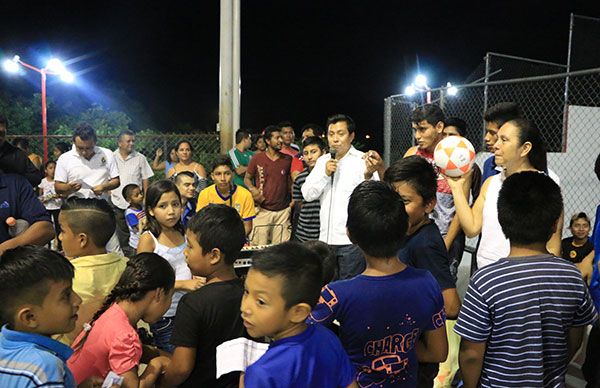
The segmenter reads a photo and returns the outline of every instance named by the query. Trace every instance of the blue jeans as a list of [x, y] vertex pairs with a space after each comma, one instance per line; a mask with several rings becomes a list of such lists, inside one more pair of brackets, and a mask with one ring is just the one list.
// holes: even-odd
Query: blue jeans
[[366, 262], [363, 254], [357, 245], [350, 244], [348, 245], [330, 245], [330, 248], [334, 250], [336, 256], [337, 264], [335, 280], [340, 280], [352, 278], [363, 272], [366, 268]]
[[168, 352], [173, 353], [175, 347], [170, 343], [170, 339], [174, 326], [174, 321], [175, 317], [163, 317], [158, 321], [150, 325], [150, 329], [153, 336], [154, 342], [158, 348]]

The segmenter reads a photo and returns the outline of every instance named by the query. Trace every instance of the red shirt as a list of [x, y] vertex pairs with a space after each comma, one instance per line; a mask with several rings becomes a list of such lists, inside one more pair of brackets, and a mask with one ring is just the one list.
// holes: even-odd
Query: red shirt
[[246, 170], [254, 177], [256, 187], [263, 195], [265, 199], [261, 205], [261, 208], [272, 211], [278, 211], [287, 208], [290, 202], [290, 186], [291, 182], [290, 173], [292, 158], [286, 154], [278, 153], [279, 157], [275, 160], [270, 159], [266, 152], [254, 154]]

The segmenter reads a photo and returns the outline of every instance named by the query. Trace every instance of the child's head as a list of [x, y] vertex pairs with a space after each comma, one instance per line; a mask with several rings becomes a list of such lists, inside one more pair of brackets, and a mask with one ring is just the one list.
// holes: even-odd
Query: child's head
[[296, 242], [285, 242], [255, 253], [253, 257], [253, 264], [247, 275], [244, 294], [241, 306], [241, 314], [248, 332], [253, 337], [272, 337], [276, 340], [289, 336], [295, 327], [303, 325], [314, 305], [318, 302], [322, 279], [322, 270], [321, 259], [309, 249]]
[[74, 329], [81, 299], [72, 289], [72, 281], [74, 274], [74, 269], [71, 263], [60, 254], [47, 248], [30, 245], [26, 245], [5, 251], [0, 258], [0, 312], [3, 322], [8, 324], [11, 329], [39, 334], [48, 336], [56, 334], [68, 333]]
[[467, 125], [465, 121], [457, 117], [451, 117], [446, 119], [444, 123], [445, 125], [443, 132], [444, 137], [453, 136], [459, 136], [466, 137]]
[[167, 260], [154, 253], [147, 252], [138, 254], [127, 262], [126, 267], [119, 280], [104, 302], [100, 310], [95, 313], [92, 323], [98, 319], [113, 303], [126, 300], [133, 302], [138, 302], [143, 300], [147, 301], [142, 319], [149, 324], [155, 323], [164, 315], [171, 305], [171, 300], [174, 292], [175, 278], [174, 270]]
[[232, 267], [246, 241], [246, 237], [243, 222], [238, 213], [235, 209], [225, 205], [216, 205], [212, 204], [203, 208], [188, 221], [186, 233], [187, 239], [187, 247], [184, 252], [188, 266], [194, 275], [203, 276], [209, 276], [216, 271], [225, 267]]
[[219, 157], [215, 162], [211, 173], [211, 177], [217, 187], [221, 191], [229, 190], [231, 186], [231, 182], [233, 173], [231, 165], [231, 159], [227, 157]]
[[312, 136], [305, 139], [303, 143], [303, 151], [302, 149], [303, 160], [310, 170], [314, 167], [318, 158], [325, 153], [326, 146], [324, 140], [316, 136]]
[[141, 207], [143, 206], [144, 198], [140, 188], [137, 184], [127, 184], [122, 190], [122, 195], [125, 200], [132, 206]]
[[195, 197], [196, 191], [196, 178], [193, 172], [187, 171], [183, 171], [176, 174], [174, 182], [177, 187], [182, 198], [188, 200]]
[[591, 227], [591, 221], [585, 212], [580, 212], [573, 215], [570, 220], [569, 227], [572, 234], [575, 238], [579, 240], [583, 240], [587, 238], [589, 234]]
[[149, 230], [154, 236], [158, 237], [162, 232], [164, 228], [175, 228], [179, 230], [183, 233], [183, 229], [181, 225], [181, 217], [182, 207], [180, 194], [174, 182], [167, 180], [160, 180], [152, 183], [148, 188], [145, 200], [145, 210], [147, 221], [146, 230]]
[[393, 186], [396, 191], [400, 195], [405, 206], [406, 213], [408, 214], [409, 222], [408, 235], [413, 234], [428, 219], [429, 215], [434, 209], [436, 202], [437, 180], [437, 175], [432, 165], [425, 159], [416, 155], [414, 155], [395, 161], [385, 172], [384, 180]]
[[45, 176], [49, 178], [53, 179], [55, 174], [56, 162], [52, 160], [50, 160], [45, 163], [44, 168]]
[[378, 258], [387, 258], [396, 256], [407, 230], [408, 224], [408, 217], [401, 196], [387, 183], [376, 181], [365, 181], [356, 187], [350, 197], [348, 208], [347, 231], [349, 238], [354, 243], [368, 256]]
[[410, 118], [418, 147], [422, 149], [432, 151], [437, 144], [443, 137], [442, 133], [444, 128], [445, 117], [442, 110], [438, 105], [428, 104], [416, 108], [413, 111]]
[[320, 257], [322, 261], [323, 272], [322, 283], [322, 287], [329, 283], [333, 280], [335, 274], [336, 264], [336, 256], [335, 251], [331, 249], [329, 245], [321, 241], [317, 240], [304, 241], [303, 245], [315, 253]]
[[563, 209], [563, 201], [559, 186], [545, 174], [533, 171], [527, 171], [510, 175], [504, 182], [500, 191], [498, 201], [498, 219], [505, 235], [510, 241], [511, 246], [524, 246], [536, 244], [545, 244], [556, 230], [558, 221]]
[[59, 235], [66, 256], [70, 258], [92, 254], [96, 254], [98, 250], [103, 250], [115, 231], [116, 223], [114, 214], [109, 204], [104, 199], [88, 199], [72, 197], [63, 203], [59, 217], [59, 223], [61, 231]]

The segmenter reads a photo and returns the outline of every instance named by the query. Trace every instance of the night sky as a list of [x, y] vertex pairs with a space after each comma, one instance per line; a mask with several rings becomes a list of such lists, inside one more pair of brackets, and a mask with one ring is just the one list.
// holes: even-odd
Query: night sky
[[[600, 17], [599, 1], [485, 1], [469, 2], [451, 1], [425, 2], [387, 1], [278, 1], [242, 0], [242, 126], [257, 129], [285, 120], [291, 120], [298, 131], [307, 121], [324, 125], [327, 115], [342, 112], [355, 118], [362, 143], [380, 149], [383, 120], [383, 99], [388, 95], [401, 93], [417, 72], [417, 58], [432, 87], [463, 82], [482, 62], [486, 51], [566, 63], [570, 13]], [[43, 59], [55, 55], [65, 60], [74, 59], [69, 68], [78, 75], [78, 84], [69, 87], [50, 82], [47, 93], [55, 98], [100, 103], [110, 108], [125, 110], [134, 120], [134, 129], [150, 126], [163, 131], [185, 128], [213, 131], [218, 120], [219, 22], [219, 1], [165, 2], [153, 7], [150, 2], [138, 3], [80, 2], [62, 5], [58, 2], [41, 2], [35, 5], [16, 2], [2, 5], [3, 20], [0, 29], [0, 54], [11, 57], [18, 52], [26, 62], [43, 67]], [[28, 75], [31, 85], [24, 81], [7, 80], [3, 74], [0, 88], [11, 88], [26, 95], [39, 91], [39, 75]], [[131, 110], [122, 98], [137, 102], [139, 109]], [[367, 133], [375, 138], [369, 142], [363, 138]]]

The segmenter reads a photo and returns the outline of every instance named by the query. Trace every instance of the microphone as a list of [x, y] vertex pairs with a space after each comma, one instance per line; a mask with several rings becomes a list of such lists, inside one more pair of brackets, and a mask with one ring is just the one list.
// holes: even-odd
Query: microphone
[[[331, 160], [336, 159], [337, 154], [337, 150], [336, 149], [332, 149], [330, 150]], [[334, 175], [336, 173], [332, 173], [331, 176], [332, 183], [333, 183]]]

